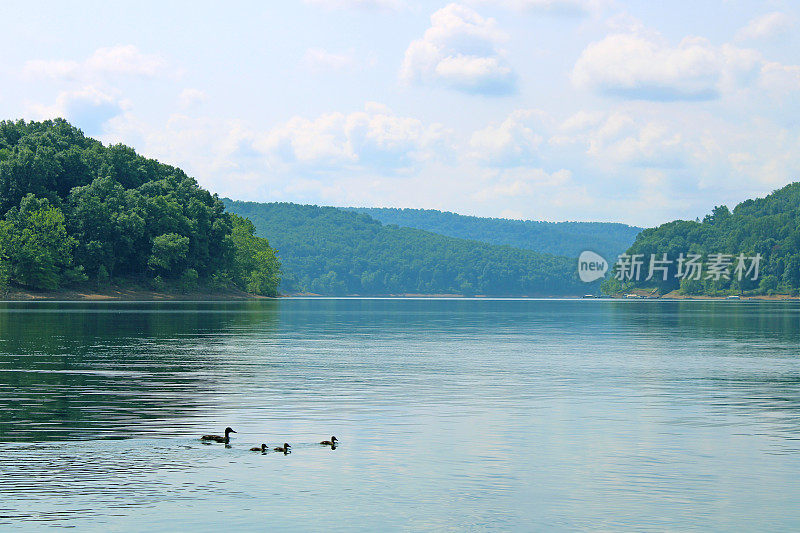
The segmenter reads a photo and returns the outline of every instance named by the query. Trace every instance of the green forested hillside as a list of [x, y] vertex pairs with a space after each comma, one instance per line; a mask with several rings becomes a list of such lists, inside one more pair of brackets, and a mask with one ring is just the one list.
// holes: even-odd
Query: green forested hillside
[[618, 223], [588, 222], [549, 222], [476, 217], [435, 210], [386, 208], [348, 208], [368, 215], [384, 224], [394, 224], [400, 226], [421, 229], [448, 236], [516, 247], [559, 256], [576, 257], [584, 250], [590, 249], [611, 260], [630, 246], [641, 229]]
[[[654, 280], [635, 283], [610, 280], [603, 285], [608, 291], [625, 290], [634, 287], [657, 287], [662, 294], [678, 288], [685, 294], [719, 295], [730, 294], [797, 294], [800, 290], [800, 183], [793, 183], [763, 198], [746, 200], [730, 211], [726, 206], [718, 206], [701, 221], [675, 221], [642, 231], [627, 253], [644, 255], [643, 273], [649, 273], [650, 254], [660, 257], [665, 253], [673, 260], [681, 254], [701, 254], [704, 270], [700, 280], [680, 280], [676, 277], [677, 264], [670, 265], [666, 282], [661, 274], [654, 276]], [[740, 282], [735, 272], [740, 254], [750, 257], [761, 256], [758, 278], [753, 280], [747, 275]], [[730, 279], [709, 277], [708, 267], [714, 253], [731, 256]], [[752, 261], [748, 261], [745, 266], [750, 267]]]
[[222, 202], [179, 169], [140, 156], [124, 145], [107, 146], [86, 136], [62, 119], [40, 122], [0, 121], [0, 282], [35, 289], [55, 289], [83, 283], [127, 285], [142, 284], [145, 288], [186, 290], [234, 288], [275, 296], [279, 279], [279, 262], [266, 240], [254, 236], [255, 229], [250, 222], [225, 212]]
[[288, 292], [310, 292], [320, 294], [351, 294], [376, 295], [413, 293], [424, 294], [548, 295], [571, 295], [582, 294], [593, 287], [578, 282], [575, 260], [519, 249], [454, 238], [416, 229], [384, 225], [365, 214], [335, 208], [285, 203], [256, 203], [225, 200], [226, 209], [253, 220], [259, 235], [268, 235], [284, 266], [284, 289]]

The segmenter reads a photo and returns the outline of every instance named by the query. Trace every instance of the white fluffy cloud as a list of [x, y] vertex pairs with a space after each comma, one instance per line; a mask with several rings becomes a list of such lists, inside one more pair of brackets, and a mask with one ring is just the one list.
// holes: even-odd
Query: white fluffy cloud
[[47, 60], [31, 60], [26, 62], [23, 69], [25, 75], [36, 78], [70, 79], [77, 80], [90, 80], [98, 77], [121, 76], [129, 76], [149, 78], [158, 76], [166, 72], [168, 62], [160, 56], [145, 54], [133, 45], [119, 46], [100, 48], [83, 61]]
[[579, 112], [561, 122], [544, 111], [524, 109], [511, 112], [504, 121], [473, 133], [469, 142], [472, 158], [489, 167], [502, 168], [537, 167], [545, 164], [555, 168], [601, 168], [619, 173], [624, 167], [674, 168], [686, 165], [688, 146], [678, 126], [648, 117], [637, 117], [634, 112], [620, 110], [601, 112]]
[[592, 129], [588, 133], [586, 140], [587, 146], [586, 154], [598, 160], [604, 160], [610, 163], [613, 169], [618, 169], [627, 166], [647, 168], [678, 168], [686, 165], [688, 144], [684, 144], [681, 132], [675, 130], [668, 125], [655, 120], [637, 120], [629, 114], [617, 111], [611, 113]]
[[741, 40], [756, 39], [763, 39], [775, 37], [788, 31], [794, 26], [795, 21], [793, 17], [781, 12], [772, 12], [752, 19], [747, 25], [738, 32], [737, 38]]
[[498, 46], [509, 37], [499, 28], [495, 19], [482, 17], [472, 9], [458, 4], [452, 3], [431, 15], [431, 27], [427, 29], [422, 38], [412, 42], [406, 51], [400, 75], [403, 80], [409, 83], [437, 85], [473, 94], [499, 95], [513, 93], [516, 89], [516, 75], [504, 56], [504, 51]]
[[543, 111], [525, 109], [513, 111], [501, 124], [494, 124], [473, 133], [469, 143], [474, 158], [486, 164], [503, 167], [507, 166], [511, 167], [526, 165], [536, 161], [538, 148], [542, 144], [551, 120]]
[[791, 92], [800, 91], [800, 66], [794, 65], [785, 65], [775, 62], [770, 62], [763, 65], [761, 70], [760, 87], [773, 91], [779, 94], [786, 95]]
[[703, 38], [686, 38], [674, 47], [658, 36], [631, 33], [611, 35], [586, 47], [573, 68], [572, 79], [577, 86], [608, 95], [635, 99], [668, 101], [681, 100], [707, 100], [717, 98], [723, 94], [756, 84], [775, 82], [786, 86], [787, 78], [791, 79], [795, 67], [766, 62], [758, 51], [740, 48], [729, 44], [716, 47]]
[[515, 169], [505, 169], [493, 172], [486, 176], [491, 183], [473, 193], [472, 197], [479, 201], [491, 201], [506, 198], [523, 198], [546, 191], [551, 193], [568, 185], [572, 179], [572, 173], [568, 170], [563, 169], [550, 173], [540, 168], [519, 168]]
[[[626, 221], [634, 211], [642, 224], [653, 223], [661, 217], [674, 219], [676, 210], [689, 214], [707, 209], [698, 199], [697, 190], [714, 190], [716, 203], [734, 198], [741, 198], [779, 186], [800, 170], [800, 164], [793, 155], [800, 146], [800, 134], [790, 128], [764, 120], [740, 122], [722, 120], [707, 113], [677, 112], [640, 104], [625, 104], [605, 111], [580, 112], [560, 120], [541, 111], [519, 110], [510, 113], [504, 121], [473, 133], [469, 142], [470, 160], [481, 165], [472, 172], [485, 178], [473, 185], [472, 200], [489, 205], [504, 200], [518, 212], [524, 212], [525, 202], [542, 206], [541, 197], [568, 199], [573, 194], [589, 212], [599, 209], [627, 209]], [[617, 199], [612, 200], [605, 190], [611, 186]], [[647, 197], [659, 205], [648, 207]]]
[[221, 195], [248, 198], [264, 195], [275, 184], [264, 156], [253, 148], [256, 133], [241, 120], [219, 120], [206, 117], [195, 117], [180, 113], [171, 114], [162, 124], [151, 124], [142, 121], [131, 112], [126, 112], [107, 122], [104, 135], [99, 138], [106, 143], [124, 143], [134, 147], [139, 153], [182, 168], [190, 175], [196, 177], [203, 186]]
[[341, 204], [353, 198], [366, 198], [369, 190], [397, 188], [397, 181], [383, 179], [403, 175], [403, 179], [411, 179], [425, 164], [438, 164], [449, 159], [451, 132], [436, 124], [426, 124], [415, 118], [399, 116], [381, 104], [367, 103], [363, 111], [348, 113], [328, 113], [312, 119], [297, 117], [267, 130], [257, 130], [242, 121], [223, 121], [174, 113], [164, 125], [149, 125], [140, 121], [130, 112], [110, 120], [101, 139], [107, 142], [124, 142], [136, 147], [143, 154], [183, 168], [203, 185], [220, 194], [240, 198], [263, 199], [267, 198], [300, 199], [319, 202], [322, 197], [328, 202]]
[[36, 105], [31, 105], [31, 113], [39, 119], [62, 117], [67, 119], [80, 128], [88, 135], [99, 135], [103, 130], [103, 125], [109, 120], [121, 114], [131, 104], [127, 101], [90, 86], [78, 90], [62, 92], [58, 95], [54, 104], [50, 106]]
[[386, 172], [398, 171], [412, 166], [418, 162], [433, 158], [442, 150], [449, 133], [439, 124], [427, 125], [415, 118], [397, 116], [387, 108], [379, 104], [368, 103], [364, 110], [347, 114], [338, 112], [325, 114], [312, 120], [297, 116], [261, 136], [254, 145], [276, 166], [298, 166], [302, 168], [317, 170], [355, 168], [378, 168]]

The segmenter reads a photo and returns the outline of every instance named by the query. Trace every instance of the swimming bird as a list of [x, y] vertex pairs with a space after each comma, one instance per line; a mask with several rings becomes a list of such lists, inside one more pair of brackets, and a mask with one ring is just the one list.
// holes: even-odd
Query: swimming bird
[[225, 436], [213, 435], [205, 435], [200, 438], [200, 440], [205, 441], [210, 441], [227, 444], [230, 442], [230, 433], [236, 433], [236, 431], [229, 427], [224, 430]]
[[286, 443], [284, 443], [284, 444], [281, 448], [281, 446], [273, 448], [274, 451], [279, 452], [286, 454], [290, 453], [290, 448], [291, 448], [290, 444]]
[[319, 443], [319, 444], [329, 446], [334, 446], [337, 444], [338, 440], [335, 436], [332, 436], [330, 440], [324, 440]]
[[269, 450], [266, 444], [262, 443], [260, 447], [257, 446], [255, 447], [250, 448], [250, 451], [260, 452], [265, 453]]

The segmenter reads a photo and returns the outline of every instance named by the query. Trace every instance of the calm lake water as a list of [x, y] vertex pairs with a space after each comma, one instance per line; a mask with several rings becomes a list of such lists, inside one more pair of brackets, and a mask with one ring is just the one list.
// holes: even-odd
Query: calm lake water
[[[54, 527], [109, 531], [174, 530], [484, 530], [799, 530], [800, 514], [800, 307], [797, 303], [621, 301], [288, 299], [226, 303], [0, 303], [0, 528], [35, 529]], [[228, 425], [237, 430], [231, 446], [200, 444], [199, 434], [222, 431]], [[263, 442], [274, 446], [288, 440], [294, 447], [291, 455], [252, 453], [247, 449]], [[335, 451], [315, 443], [334, 434], [342, 443]]]

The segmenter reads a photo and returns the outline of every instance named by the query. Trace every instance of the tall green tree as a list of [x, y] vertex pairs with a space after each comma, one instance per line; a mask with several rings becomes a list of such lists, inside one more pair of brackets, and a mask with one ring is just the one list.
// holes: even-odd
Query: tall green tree
[[185, 265], [189, 248], [189, 238], [175, 233], [167, 233], [159, 236], [153, 239], [152, 251], [148, 263], [150, 267], [170, 277], [174, 277], [182, 273]]
[[0, 227], [0, 247], [7, 256], [11, 279], [19, 284], [37, 289], [55, 289], [60, 285], [65, 273], [72, 265], [72, 252], [76, 244], [76, 240], [68, 235], [65, 225], [65, 218], [60, 208], [50, 206], [49, 200], [29, 194], [22, 199], [20, 206], [10, 209]]
[[266, 239], [255, 236], [255, 227], [251, 221], [236, 215], [232, 215], [232, 232], [230, 237], [234, 250], [233, 277], [237, 284], [249, 292], [267, 296], [277, 296], [280, 279], [280, 263], [274, 251]]

